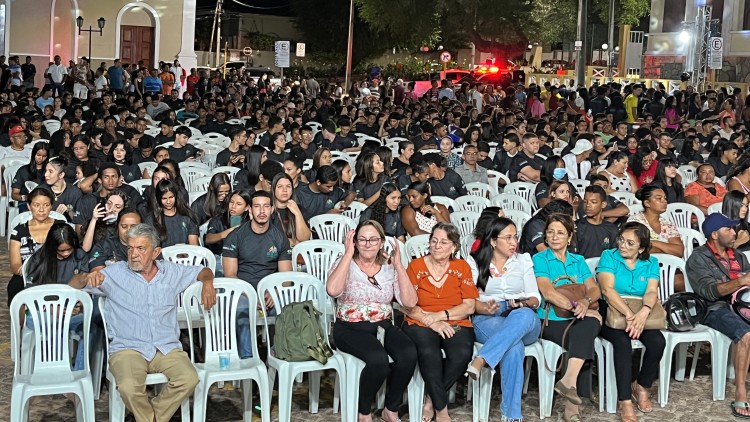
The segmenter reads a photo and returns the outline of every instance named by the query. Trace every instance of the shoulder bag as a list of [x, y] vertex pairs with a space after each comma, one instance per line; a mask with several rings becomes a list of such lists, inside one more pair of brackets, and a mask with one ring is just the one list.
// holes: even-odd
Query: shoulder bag
[[[644, 326], [644, 330], [653, 330], [657, 329], [662, 330], [667, 328], [666, 313], [661, 303], [657, 300], [652, 309]], [[625, 315], [610, 305], [608, 308], [605, 324], [610, 328], [622, 330], [626, 329], [627, 323]], [[622, 299], [634, 314], [640, 311], [643, 306], [643, 298], [636, 296], [621, 296]]]

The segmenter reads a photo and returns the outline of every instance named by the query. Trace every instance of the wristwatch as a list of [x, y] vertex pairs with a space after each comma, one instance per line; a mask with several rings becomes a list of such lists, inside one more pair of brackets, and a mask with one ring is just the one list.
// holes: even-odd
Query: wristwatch
[[583, 298], [589, 302], [589, 307], [593, 302], [593, 301], [590, 297], [586, 296], [587, 297]]

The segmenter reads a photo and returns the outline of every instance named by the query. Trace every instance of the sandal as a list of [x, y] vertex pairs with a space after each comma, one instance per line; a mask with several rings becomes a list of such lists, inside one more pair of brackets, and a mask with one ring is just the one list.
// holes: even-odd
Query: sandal
[[475, 360], [480, 359], [485, 360], [480, 357], [476, 358], [470, 362], [466, 370], [465, 375], [466, 376], [470, 377], [471, 379], [475, 381], [479, 379], [480, 375], [480, 369], [478, 369], [473, 365]]
[[[644, 387], [639, 384], [636, 380], [632, 385], [632, 397], [634, 400], [639, 411], [645, 413], [649, 413], [653, 411], [653, 406], [651, 401], [649, 397], [649, 391]], [[645, 398], [641, 398], [643, 393], [645, 393]]]
[[628, 402], [621, 402], [618, 406], [619, 414], [621, 422], [638, 422], [638, 419], [636, 415], [631, 402], [627, 401]]
[[561, 380], [556, 383], [554, 387], [554, 391], [567, 399], [571, 403], [575, 405], [582, 405], [582, 400], [577, 394], [575, 387], [568, 387], [563, 384]]
[[730, 403], [730, 406], [734, 417], [741, 418], [750, 419], [750, 415], [746, 415], [742, 414], [737, 411], [738, 408], [742, 408], [746, 410], [746, 411], [750, 410], [750, 404], [747, 402], [734, 401]]
[[427, 401], [426, 399], [423, 403], [422, 412], [422, 416], [421, 421], [424, 422], [431, 422], [435, 419], [436, 415], [436, 411], [435, 411], [431, 401], [429, 403], [429, 409], [427, 409]]

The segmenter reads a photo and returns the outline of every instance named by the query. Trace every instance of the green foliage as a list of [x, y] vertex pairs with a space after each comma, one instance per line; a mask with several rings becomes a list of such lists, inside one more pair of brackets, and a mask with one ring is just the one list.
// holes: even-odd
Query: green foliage
[[576, 35], [578, 4], [577, 0], [532, 0], [533, 7], [531, 14], [531, 28], [526, 29], [530, 34], [530, 40], [534, 42], [545, 43], [551, 43], [574, 40]]
[[275, 42], [280, 39], [276, 36], [252, 32], [248, 32], [246, 35], [247, 42], [253, 49], [258, 50], [262, 50], [273, 51]]

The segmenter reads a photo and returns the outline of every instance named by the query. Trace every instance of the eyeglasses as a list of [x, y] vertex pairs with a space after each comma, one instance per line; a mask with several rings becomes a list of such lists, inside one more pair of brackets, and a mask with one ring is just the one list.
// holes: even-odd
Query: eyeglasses
[[368, 276], [367, 279], [370, 283], [372, 285], [380, 290], [382, 290], [382, 288], [374, 276]]
[[467, 156], [475, 156], [478, 154], [476, 153], [465, 153], [462, 155]]
[[441, 240], [433, 239], [430, 241], [430, 245], [433, 246], [437, 246], [438, 244], [442, 247], [448, 247], [454, 244], [449, 240]]
[[494, 239], [499, 239], [503, 240], [508, 243], [517, 243], [518, 241], [518, 236], [516, 235], [509, 235], [505, 236], [498, 236]]
[[632, 240], [627, 240], [625, 239], [621, 236], [619, 236], [616, 240], [619, 245], [621, 245], [625, 244], [626, 246], [631, 248], [636, 246], [636, 242]]
[[567, 232], [568, 231], [561, 231], [547, 230], [544, 235], [548, 238], [552, 238], [556, 237], [561, 238], [565, 238], [569, 236]]
[[360, 245], [366, 246], [375, 245], [380, 244], [378, 243], [384, 239], [381, 238], [358, 238], [357, 241]]

